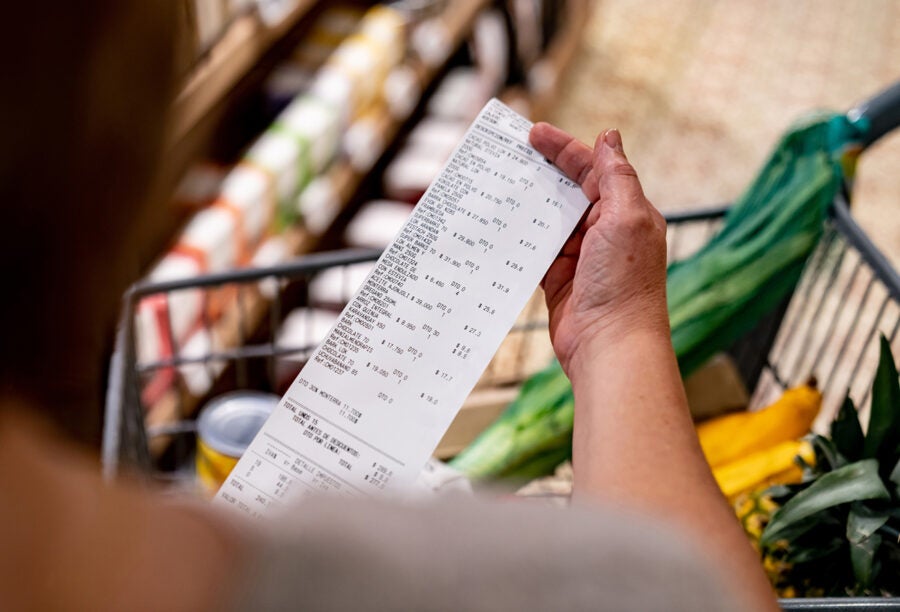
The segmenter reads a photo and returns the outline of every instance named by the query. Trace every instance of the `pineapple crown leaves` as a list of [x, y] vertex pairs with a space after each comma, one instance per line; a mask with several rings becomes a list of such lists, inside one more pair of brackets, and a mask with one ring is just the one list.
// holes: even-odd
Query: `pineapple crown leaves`
[[898, 460], [898, 443], [900, 443], [900, 382], [888, 340], [882, 335], [880, 339], [880, 357], [872, 389], [872, 403], [869, 424], [861, 455], [866, 458], [877, 458], [883, 469], [888, 469], [888, 475]]
[[[883, 335], [880, 340], [880, 355], [871, 393], [872, 400], [868, 429], [864, 435], [856, 408], [848, 396], [844, 401], [831, 427], [830, 439], [819, 436], [811, 437], [817, 460], [815, 467], [805, 466], [806, 478], [804, 484], [773, 491], [783, 506], [774, 513], [761, 538], [761, 545], [771, 548], [777, 543], [787, 540], [794, 545], [790, 555], [794, 563], [821, 558], [826, 554], [846, 554], [857, 591], [869, 588], [877, 577], [881, 568], [878, 552], [884, 541], [893, 541], [896, 530], [888, 525], [889, 518], [900, 518], [900, 381], [888, 340]], [[835, 536], [838, 526], [843, 532], [843, 542], [839, 549], [835, 549], [833, 536], [824, 541], [822, 535]]]

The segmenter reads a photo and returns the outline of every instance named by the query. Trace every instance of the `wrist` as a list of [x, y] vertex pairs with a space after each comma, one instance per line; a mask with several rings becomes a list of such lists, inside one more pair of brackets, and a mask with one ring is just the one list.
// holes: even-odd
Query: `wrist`
[[595, 326], [583, 334], [565, 366], [566, 372], [573, 384], [578, 380], [587, 380], [596, 373], [598, 367], [613, 366], [621, 361], [622, 357], [631, 354], [644, 347], [655, 347], [671, 353], [674, 361], [674, 352], [671, 345], [671, 334], [667, 318], [655, 317], [643, 317], [632, 321], [617, 321]]

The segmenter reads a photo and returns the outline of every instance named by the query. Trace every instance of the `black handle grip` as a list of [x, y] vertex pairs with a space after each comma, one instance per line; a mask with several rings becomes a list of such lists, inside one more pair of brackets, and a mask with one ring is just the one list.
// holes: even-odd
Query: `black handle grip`
[[867, 147], [886, 134], [900, 125], [900, 83], [899, 81], [867, 101], [862, 103], [848, 113], [850, 119], [865, 118], [869, 121], [870, 128], [864, 136], [862, 144]]

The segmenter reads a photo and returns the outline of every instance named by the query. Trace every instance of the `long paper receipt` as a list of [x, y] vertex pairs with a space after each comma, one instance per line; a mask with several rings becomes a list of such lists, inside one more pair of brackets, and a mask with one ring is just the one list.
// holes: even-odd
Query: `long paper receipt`
[[323, 491], [352, 496], [399, 490], [411, 486], [548, 268], [589, 204], [580, 189], [527, 143], [531, 123], [495, 99], [490, 101], [472, 124], [438, 177], [433, 181], [400, 232], [298, 376], [219, 491], [216, 502], [232, 505], [250, 515], [259, 515], [302, 493]]

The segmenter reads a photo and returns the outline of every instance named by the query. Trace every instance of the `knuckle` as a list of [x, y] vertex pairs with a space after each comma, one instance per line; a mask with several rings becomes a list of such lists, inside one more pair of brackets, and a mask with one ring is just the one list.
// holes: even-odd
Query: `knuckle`
[[616, 161], [606, 167], [606, 173], [615, 176], [625, 176], [637, 178], [637, 174], [633, 166], [628, 161]]
[[648, 233], [655, 229], [656, 225], [653, 220], [651, 215], [644, 211], [640, 210], [630, 211], [623, 220], [623, 225], [630, 230], [639, 233]]
[[559, 153], [555, 162], [557, 166], [564, 170], [572, 179], [576, 180], [580, 183], [586, 178], [587, 174], [590, 170], [590, 163], [584, 163], [579, 147], [579, 143], [573, 140], [564, 147]]
[[587, 180], [590, 175], [592, 168], [589, 164], [585, 164], [582, 168], [577, 177], [576, 181], [579, 185], [583, 185]]

